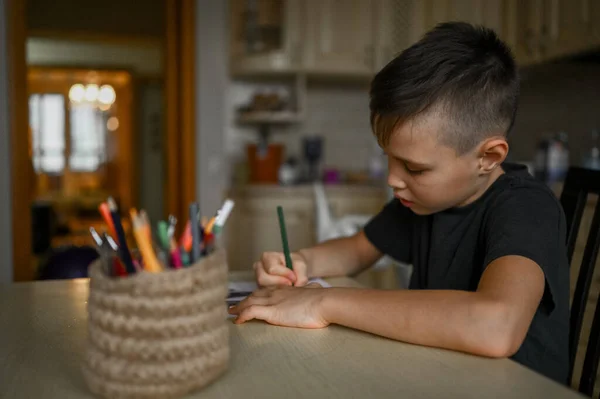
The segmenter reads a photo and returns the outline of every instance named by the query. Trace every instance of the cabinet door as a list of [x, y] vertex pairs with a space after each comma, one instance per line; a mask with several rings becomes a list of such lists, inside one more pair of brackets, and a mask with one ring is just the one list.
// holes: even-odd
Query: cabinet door
[[334, 217], [338, 218], [349, 215], [370, 215], [374, 216], [382, 210], [385, 204], [385, 197], [382, 195], [369, 198], [343, 197], [331, 197], [329, 202], [332, 213]]
[[544, 9], [544, 4], [543, 0], [532, 0], [528, 1], [516, 0], [506, 0], [505, 17], [505, 31], [504, 35], [505, 39], [510, 46], [519, 64], [525, 65], [541, 60], [541, 39], [543, 31]]
[[230, 33], [231, 63], [232, 73], [236, 75], [270, 72], [295, 72], [300, 65], [301, 50], [300, 43], [300, 28], [303, 17], [301, 2], [292, 0], [260, 0], [256, 1], [236, 0], [230, 0]]
[[588, 39], [590, 42], [590, 46], [600, 46], [600, 1], [596, 0], [589, 0], [590, 24], [589, 30], [590, 32]]
[[503, 0], [428, 0], [425, 2], [426, 24], [426, 28], [429, 29], [440, 23], [452, 21], [457, 21], [466, 22], [477, 25], [481, 25], [493, 29], [501, 38], [504, 34], [503, 5]]
[[590, 45], [589, 38], [592, 25], [590, 11], [591, 2], [596, 4], [598, 0], [545, 0], [544, 5], [544, 21], [542, 27], [542, 54], [548, 57], [555, 57], [572, 54], [584, 50]]
[[374, 8], [370, 0], [306, 0], [306, 34], [304, 58], [305, 69], [309, 72], [342, 75], [371, 76], [374, 70], [374, 30], [373, 26]]
[[425, 32], [425, 25], [424, 2], [420, 0], [380, 0], [375, 2], [375, 10], [376, 14], [375, 23], [376, 56], [375, 67], [377, 72], [396, 56], [419, 40]]

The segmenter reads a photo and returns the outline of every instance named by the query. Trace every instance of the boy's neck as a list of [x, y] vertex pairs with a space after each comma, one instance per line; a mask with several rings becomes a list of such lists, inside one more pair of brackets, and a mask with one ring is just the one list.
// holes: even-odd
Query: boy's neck
[[475, 194], [474, 194], [461, 205], [461, 207], [472, 203], [481, 197], [492, 185], [501, 175], [505, 174], [505, 172], [501, 166], [492, 171], [490, 174], [486, 175], [486, 180], [482, 184]]

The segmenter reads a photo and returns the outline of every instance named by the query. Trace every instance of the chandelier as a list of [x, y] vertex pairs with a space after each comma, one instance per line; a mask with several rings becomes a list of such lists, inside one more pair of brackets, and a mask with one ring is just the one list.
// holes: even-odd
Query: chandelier
[[107, 84], [100, 86], [96, 84], [90, 84], [84, 85], [80, 83], [72, 85], [69, 91], [69, 98], [72, 103], [77, 104], [90, 104], [96, 108], [100, 109], [102, 111], [108, 111], [114, 103], [116, 99], [116, 93], [113, 87]]

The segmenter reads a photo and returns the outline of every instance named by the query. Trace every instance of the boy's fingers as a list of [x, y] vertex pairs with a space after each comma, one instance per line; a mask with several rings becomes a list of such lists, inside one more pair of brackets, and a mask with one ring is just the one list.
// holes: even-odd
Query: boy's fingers
[[305, 286], [308, 282], [308, 278], [304, 274], [301, 274], [297, 275], [297, 280], [295, 284], [293, 284], [297, 287]]
[[240, 312], [238, 316], [234, 321], [236, 324], [240, 324], [250, 320], [255, 319], [263, 320], [269, 322], [270, 312], [271, 314], [269, 307], [258, 305], [251, 305]]
[[236, 306], [233, 308], [236, 313], [240, 313], [241, 312], [245, 309], [252, 306], [257, 305], [268, 305], [271, 298], [267, 297], [261, 297], [249, 296], [243, 300]]
[[292, 285], [292, 281], [285, 277], [274, 275], [268, 273], [261, 267], [257, 269], [257, 281], [259, 286], [272, 286], [283, 285], [288, 286]]
[[306, 265], [303, 261], [299, 261], [294, 263], [294, 269], [296, 278], [295, 285], [296, 286], [303, 286], [307, 284], [308, 282], [308, 278], [306, 269]]
[[296, 280], [296, 275], [293, 271], [289, 269], [283, 264], [273, 262], [269, 262], [271, 263], [264, 264], [264, 268], [268, 274], [277, 276], [281, 276], [286, 278], [294, 283]]

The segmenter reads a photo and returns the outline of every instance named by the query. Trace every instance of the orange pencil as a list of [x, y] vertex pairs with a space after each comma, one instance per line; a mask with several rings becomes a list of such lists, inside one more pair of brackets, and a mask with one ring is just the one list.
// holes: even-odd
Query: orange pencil
[[98, 208], [100, 213], [108, 227], [110, 233], [118, 242], [118, 237], [115, 229], [114, 224], [110, 210], [108, 205], [106, 202], [102, 202], [99, 206]]
[[145, 210], [141, 210], [139, 213], [141, 219], [144, 224], [144, 227], [149, 240], [152, 242], [152, 236], [151, 227], [150, 223], [149, 218]]
[[205, 227], [205, 232], [207, 233], [211, 233], [215, 222], [216, 221], [216, 217], [212, 217], [208, 223]]
[[191, 223], [188, 219], [188, 221], [186, 224], [185, 229], [182, 236], [180, 240], [180, 246], [183, 247], [186, 252], [187, 252], [191, 251], [193, 243], [192, 242]]
[[133, 225], [134, 235], [144, 262], [144, 268], [151, 272], [160, 272], [162, 268], [155, 254], [150, 241], [147, 236], [146, 227], [141, 217], [137, 216], [137, 217], [133, 219]]

